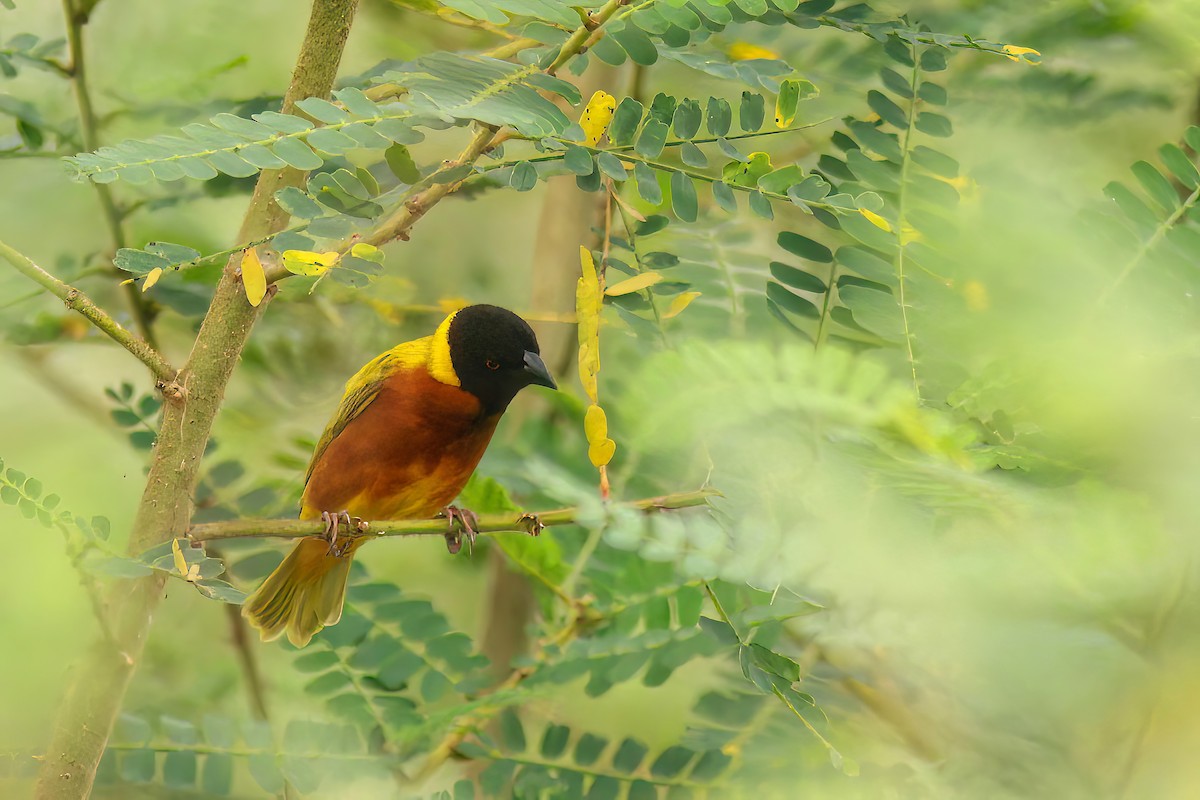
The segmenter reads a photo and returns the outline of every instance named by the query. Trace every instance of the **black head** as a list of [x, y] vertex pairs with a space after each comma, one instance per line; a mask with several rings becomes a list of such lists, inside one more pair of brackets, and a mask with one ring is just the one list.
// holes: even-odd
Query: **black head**
[[488, 414], [502, 412], [521, 389], [529, 385], [540, 385], [555, 389], [556, 385], [540, 356], [540, 349], [533, 331], [525, 321], [508, 310], [493, 305], [474, 305], [461, 309], [451, 320], [447, 336], [452, 365], [462, 388], [479, 398]]

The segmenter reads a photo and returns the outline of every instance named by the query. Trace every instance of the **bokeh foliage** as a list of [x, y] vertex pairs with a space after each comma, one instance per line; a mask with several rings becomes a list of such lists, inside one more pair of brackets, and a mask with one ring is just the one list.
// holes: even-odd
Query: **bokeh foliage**
[[[279, 114], [290, 50], [304, 23], [296, 4], [139, 5], [142, 15], [100, 2], [87, 26], [95, 131], [74, 106], [58, 8], [16, 0], [0, 9], [0, 163], [9, 190], [0, 236], [131, 320], [120, 280], [132, 280], [165, 352], [185, 355], [226, 257], [249, 246], [289, 272], [238, 368], [194, 495], [198, 521], [293, 515], [308, 454], [346, 376], [381, 349], [424, 333], [461, 302], [499, 302], [540, 321], [540, 330], [580, 323], [582, 383], [561, 374], [559, 396], [519, 400], [461, 503], [479, 512], [577, 507], [577, 525], [481, 541], [474, 558], [450, 558], [430, 539], [389, 539], [362, 550], [343, 619], [304, 648], [236, 643], [226, 614], [281, 559], [281, 547], [247, 538], [201, 552], [182, 540], [130, 558], [120, 552], [160, 417], [152, 383], [99, 336], [16, 276], [2, 273], [5, 393], [0, 600], [13, 610], [0, 625], [0, 789], [26, 793], [76, 643], [105, 633], [96, 585], [161, 569], [175, 579], [102, 764], [96, 796], [533, 797], [1193, 797], [1195, 635], [1196, 317], [1200, 128], [1192, 127], [1200, 20], [1188, 3], [848, 3], [740, 0], [364, 2], [335, 95]], [[595, 197], [582, 254], [587, 298], [575, 319], [528, 305], [533, 244], [579, 222], [538, 207], [551, 182]], [[507, 665], [486, 658], [487, 551], [534, 587], [529, 652]], [[307, 184], [277, 194], [290, 228], [261, 242], [233, 242], [230, 232], [260, 169], [309, 169]], [[645, 514], [600, 499], [595, 467], [616, 501], [713, 486], [723, 493], [706, 508]], [[398, 244], [377, 235], [408, 200], [434, 185], [461, 186]], [[505, 131], [507, 141], [470, 164], [453, 160], [481, 124]], [[588, 12], [604, 16], [584, 54], [558, 62]], [[267, 721], [253, 712], [247, 652], [264, 675]], [[119, 235], [103, 225], [95, 191], [115, 197]]]

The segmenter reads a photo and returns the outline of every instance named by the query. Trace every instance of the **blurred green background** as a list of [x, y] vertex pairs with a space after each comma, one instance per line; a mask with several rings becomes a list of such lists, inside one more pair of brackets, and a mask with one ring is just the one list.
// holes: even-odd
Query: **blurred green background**
[[[946, 81], [956, 134], [944, 144], [970, 181], [941, 246], [958, 279], [915, 313], [925, 405], [837, 391], [863, 363], [877, 364], [889, 387], [910, 385], [900, 349], [817, 354], [767, 314], [761, 293], [778, 230], [821, 231], [798, 213], [671, 227], [661, 246], [707, 268], [706, 235], [730, 246], [746, 286], [744, 335], [699, 302], [668, 328], [668, 347], [606, 327], [602, 393], [620, 449], [613, 482], [620, 497], [694, 488], [707, 478], [724, 492], [729, 544], [719, 565], [723, 577], [814, 596], [828, 608], [793, 627], [838, 748], [863, 766], [858, 779], [836, 773], [799, 725], [769, 753], [766, 786], [829, 797], [1075, 797], [1190, 798], [1200, 794], [1195, 570], [1200, 391], [1197, 264], [1147, 258], [1117, 286], [1125, 260], [1086, 220], [1109, 205], [1103, 190], [1195, 123], [1200, 82], [1200, 3], [1178, 2], [927, 2], [874, 4], [942, 30], [1038, 48], [1041, 68], [971, 52], [954, 57]], [[572, 281], [549, 308], [536, 303], [532, 266], [537, 246], [590, 225], [545, 201], [554, 181], [527, 193], [488, 191], [445, 202], [416, 228], [412, 242], [389, 246], [387, 274], [366, 290], [284, 288], [255, 334], [216, 424], [214, 458], [242, 462], [236, 493], [271, 486], [270, 512], [291, 516], [308, 451], [335, 405], [345, 378], [378, 351], [433, 330], [440, 299], [497, 303], [534, 316], [572, 307]], [[0, 377], [0, 457], [62, 496], [63, 508], [109, 518], [119, 545], [141, 494], [146, 457], [111, 420], [105, 387], [149, 388], [142, 367], [8, 268], [0, 269]], [[91, 79], [107, 142], [148, 136], [285, 88], [308, 10], [297, 2], [175, 4], [105, 0], [88, 28]], [[3, 506], [0, 558], [0, 754], [34, 752], [47, 737], [72, 664], [95, 630], [86, 597], [56, 535]], [[172, 581], [125, 708], [189, 719], [210, 712], [245, 717], [247, 700], [224, 609]], [[3, 158], [0, 238], [61, 275], [76, 275], [110, 246], [92, 187], [71, 182], [56, 158]], [[835, 120], [770, 148], [811, 168], [842, 114], [867, 115], [863, 97], [882, 61], [871, 40], [836, 31], [745, 27], [723, 35], [769, 47], [823, 90], [802, 118]], [[591, 481], [577, 400], [520, 397], [482, 466], [531, 506], [554, 502], [545, 475]], [[571, 686], [531, 702], [526, 713], [667, 744], [683, 734], [694, 697], [728, 679], [727, 668], [712, 658], [691, 663], [660, 690], [624, 684], [598, 700]], [[373, 575], [432, 599], [457, 629], [481, 636], [488, 577], [485, 558], [449, 559], [438, 544], [414, 538], [373, 545], [363, 553]], [[435, 49], [480, 49], [491, 40], [380, 0], [364, 0], [341, 66], [343, 76]], [[247, 198], [175, 183], [187, 203], [147, 206], [128, 220], [130, 242], [183, 241], [205, 253], [230, 247]], [[320, 716], [284, 647], [256, 645], [273, 712]], [[0, 93], [34, 103], [50, 126], [73, 124], [73, 100], [55, 75], [27, 68]], [[51, 2], [21, 2], [0, 16], [0, 42], [16, 32], [61, 36], [61, 9]], [[729, 88], [666, 60], [648, 74], [651, 89], [703, 97]], [[1013, 427], [1002, 439], [1010, 470], [983, 469], [970, 458], [1001, 410]], [[172, 362], [185, 360], [196, 320], [167, 309], [157, 327]], [[128, 322], [116, 281], [102, 273], [79, 284]], [[450, 156], [463, 131], [415, 147], [423, 163]], [[117, 186], [126, 200], [160, 198], [161, 189]], [[387, 786], [369, 785], [344, 796], [389, 796]], [[610, 86], [625, 86], [628, 68], [601, 73]], [[23, 796], [28, 783], [0, 781], [4, 796]], [[10, 118], [0, 116], [0, 140], [15, 139]], [[564, 336], [562, 324], [543, 323], [542, 336]], [[563, 390], [581, 399], [577, 380], [568, 376]]]

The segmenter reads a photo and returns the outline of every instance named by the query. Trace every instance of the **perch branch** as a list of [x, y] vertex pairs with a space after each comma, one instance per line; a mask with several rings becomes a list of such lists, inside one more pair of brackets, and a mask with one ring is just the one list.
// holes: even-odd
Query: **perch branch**
[[0, 255], [20, 272], [36, 282], [49, 292], [63, 300], [67, 307], [79, 313], [145, 364], [161, 382], [170, 383], [175, 380], [177, 372], [159, 352], [133, 333], [122, 326], [81, 291], [65, 283], [44, 270], [29, 258], [0, 240]]
[[[246, 519], [197, 524], [187, 532], [193, 542], [201, 542], [244, 537], [270, 537], [287, 538], [321, 535], [327, 526], [320, 520], [260, 520]], [[442, 519], [368, 521], [368, 529], [378, 536], [441, 536], [447, 532], [447, 521]], [[677, 493], [632, 501], [623, 505], [647, 512], [679, 509], [705, 505], [711, 497], [720, 495], [718, 491], [708, 488], [694, 491]], [[477, 531], [481, 535], [503, 533], [525, 533], [527, 529], [522, 522], [522, 515], [509, 513], [479, 514]], [[579, 517], [578, 508], [563, 508], [534, 514], [542, 524], [548, 527], [575, 523]]]

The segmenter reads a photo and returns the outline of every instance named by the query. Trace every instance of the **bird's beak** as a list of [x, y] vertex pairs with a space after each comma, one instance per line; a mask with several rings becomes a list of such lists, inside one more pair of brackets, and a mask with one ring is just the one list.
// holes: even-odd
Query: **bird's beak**
[[557, 386], [540, 355], [531, 351], [526, 351], [524, 355], [524, 372], [528, 375], [530, 384], [543, 386], [557, 390]]

